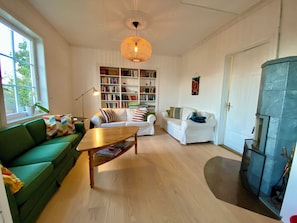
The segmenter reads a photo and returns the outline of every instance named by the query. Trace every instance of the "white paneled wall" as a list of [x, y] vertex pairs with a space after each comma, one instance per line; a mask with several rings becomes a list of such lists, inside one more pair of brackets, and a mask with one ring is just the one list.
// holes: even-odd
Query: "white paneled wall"
[[[134, 63], [122, 58], [119, 51], [105, 50], [71, 47], [71, 54], [73, 93], [73, 100], [86, 90], [93, 86], [97, 88], [99, 87], [99, 75], [98, 66], [109, 66], [133, 68], [153, 69], [157, 70], [157, 77], [158, 83], [157, 82], [158, 112], [166, 110], [173, 105], [177, 105], [179, 93], [180, 73], [180, 57], [157, 56], [153, 56], [149, 61], [140, 63]], [[99, 102], [100, 98], [91, 96], [91, 94], [84, 97], [84, 112], [86, 117], [90, 117], [98, 111], [100, 104]], [[74, 101], [73, 110], [73, 114], [80, 116], [81, 114], [81, 100]]]
[[[244, 17], [239, 21], [221, 32], [213, 36], [192, 50], [184, 54], [182, 58], [182, 65], [183, 77], [180, 84], [180, 97], [182, 105], [205, 110], [214, 113], [217, 120], [219, 121], [222, 102], [223, 81], [225, 68], [225, 59], [231, 54], [245, 50], [263, 42], [269, 42], [270, 48], [270, 57], [271, 59], [275, 58], [276, 54], [278, 32], [279, 20], [279, 13], [280, 7], [279, 0], [275, 0], [270, 4], [265, 5], [261, 8]], [[189, 91], [190, 82], [191, 78], [197, 74], [201, 76], [200, 81], [200, 91], [199, 96], [192, 96]], [[216, 142], [219, 143], [219, 136], [217, 132]], [[221, 123], [218, 122], [217, 130], [221, 127]]]

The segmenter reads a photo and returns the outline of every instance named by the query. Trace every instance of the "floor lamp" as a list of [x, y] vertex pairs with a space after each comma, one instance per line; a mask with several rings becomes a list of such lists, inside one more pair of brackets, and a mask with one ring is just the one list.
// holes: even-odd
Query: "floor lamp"
[[82, 98], [82, 118], [86, 118], [84, 116], [84, 95], [91, 91], [93, 91], [93, 96], [95, 96], [99, 95], [99, 91], [95, 88], [93, 87], [89, 89], [80, 95], [79, 97], [75, 98], [75, 102], [76, 101], [81, 98]]

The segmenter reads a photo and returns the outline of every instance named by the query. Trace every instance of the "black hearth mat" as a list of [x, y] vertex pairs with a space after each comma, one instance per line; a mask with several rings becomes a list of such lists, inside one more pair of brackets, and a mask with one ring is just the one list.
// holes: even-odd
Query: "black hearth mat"
[[272, 218], [280, 220], [278, 216], [277, 216], [269, 209], [254, 195], [248, 191], [243, 187], [241, 182], [239, 173], [241, 161], [234, 160], [222, 157], [216, 156], [207, 161], [204, 168], [204, 174], [208, 185], [211, 190], [215, 196], [219, 199], [229, 203], [249, 210]]

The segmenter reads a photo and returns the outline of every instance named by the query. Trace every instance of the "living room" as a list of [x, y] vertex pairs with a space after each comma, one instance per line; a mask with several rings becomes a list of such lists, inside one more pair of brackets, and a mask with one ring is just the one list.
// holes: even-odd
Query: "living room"
[[[297, 4], [295, 0], [275, 0], [267, 1], [261, 5], [220, 30], [179, 56], [161, 55], [153, 54], [150, 60], [137, 65], [122, 58], [118, 50], [103, 50], [89, 47], [71, 46], [45, 19], [28, 1], [14, 1], [0, 0], [0, 7], [4, 10], [39, 34], [43, 38], [45, 50], [45, 65], [46, 69], [50, 111], [54, 114], [71, 112], [76, 115], [81, 115], [81, 104], [73, 99], [91, 87], [99, 85], [98, 72], [98, 66], [109, 66], [149, 68], [158, 70], [158, 91], [158, 118], [161, 112], [172, 106], [188, 106], [214, 113], [217, 121], [216, 135], [214, 140], [214, 144], [223, 144], [224, 118], [223, 108], [225, 98], [225, 73], [227, 57], [265, 43], [268, 45], [268, 51], [267, 60], [296, 55], [297, 49], [296, 12]], [[98, 111], [98, 99], [90, 96], [85, 98], [85, 116], [90, 117]], [[191, 78], [200, 75], [200, 91], [199, 96], [191, 96]], [[287, 220], [292, 213], [291, 201], [287, 199], [288, 209], [284, 208], [282, 214]], [[293, 189], [287, 196], [293, 198], [297, 194]], [[6, 125], [1, 118], [1, 127]], [[282, 6], [282, 14], [279, 13]], [[266, 62], [261, 60], [260, 64]], [[280, 26], [280, 17], [282, 22]]]

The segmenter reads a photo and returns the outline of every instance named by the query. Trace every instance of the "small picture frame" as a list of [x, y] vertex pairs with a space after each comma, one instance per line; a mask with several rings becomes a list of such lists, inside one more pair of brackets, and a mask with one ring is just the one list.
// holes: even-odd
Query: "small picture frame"
[[200, 76], [196, 76], [198, 77], [193, 77], [192, 80], [192, 95], [199, 95], [199, 88]]

